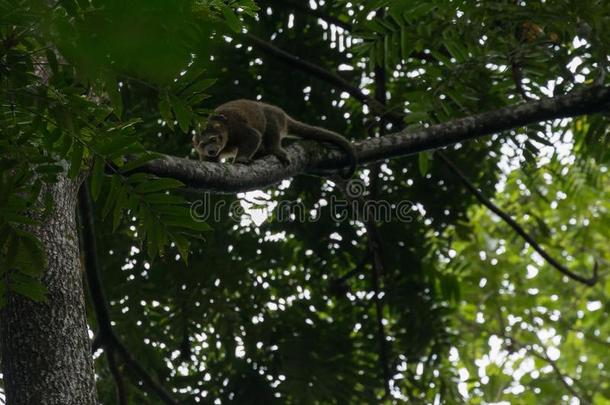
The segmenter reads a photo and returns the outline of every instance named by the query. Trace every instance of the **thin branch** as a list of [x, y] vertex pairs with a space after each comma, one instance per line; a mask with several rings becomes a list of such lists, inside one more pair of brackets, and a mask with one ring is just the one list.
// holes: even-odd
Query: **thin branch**
[[553, 267], [563, 274], [572, 279], [592, 287], [598, 281], [598, 266], [596, 261], [593, 268], [593, 276], [589, 278], [574, 273], [558, 262], [543, 249], [518, 223], [482, 194], [480, 190], [475, 185], [471, 183], [455, 164], [442, 153], [437, 153], [437, 155], [462, 182], [481, 204], [485, 205], [486, 207], [497, 215], [528, 243]]
[[296, 67], [311, 74], [312, 75], [349, 93], [352, 97], [369, 106], [377, 115], [386, 116], [392, 120], [402, 121], [404, 115], [399, 112], [387, 111], [386, 107], [374, 98], [366, 95], [357, 87], [353, 85], [338, 75], [308, 61], [306, 61], [279, 48], [249, 33], [243, 35], [243, 37], [252, 43], [255, 47], [279, 60], [283, 61], [290, 66]]
[[127, 366], [133, 370], [146, 386], [158, 396], [164, 403], [172, 405], [177, 405], [179, 402], [173, 398], [169, 392], [158, 382], [154, 379], [152, 377], [148, 372], [132, 355], [118, 338], [113, 333], [111, 341], [111, 344], [116, 351], [121, 355]]
[[117, 404], [122, 405], [128, 405], [127, 394], [126, 389], [120, 368], [116, 362], [115, 354], [114, 350], [108, 350], [107, 348], [106, 354], [108, 366], [115, 381], [116, 394], [117, 400]]
[[[521, 343], [511, 336], [506, 337], [509, 342], [507, 347], [506, 342], [503, 342], [506, 349], [512, 352], [520, 348], [524, 349], [529, 355], [536, 357], [549, 364], [564, 386], [573, 396], [579, 399], [581, 403], [590, 403], [590, 401], [584, 401], [581, 394], [580, 394], [568, 383], [566, 378], [570, 378], [570, 380], [575, 381], [577, 380], [564, 374], [558, 366], [556, 362], [549, 358], [546, 352], [544, 345], [542, 344], [534, 331], [533, 333], [537, 338], [544, 351], [544, 355], [537, 352], [528, 344]], [[472, 333], [480, 335], [482, 332], [489, 336], [494, 335], [481, 325], [467, 319], [462, 316], [458, 315], [459, 319], [462, 324], [467, 326]]]
[[389, 362], [388, 345], [383, 319], [384, 308], [382, 279], [384, 272], [384, 268], [380, 236], [377, 227], [370, 219], [365, 225], [368, 237], [368, 248], [371, 253], [372, 261], [372, 279], [376, 317], [377, 329], [377, 337], [379, 344], [379, 360], [383, 374], [385, 393], [386, 398], [391, 395], [390, 385], [389, 385], [391, 377]]
[[167, 404], [174, 405], [179, 403], [159, 384], [148, 373], [133, 357], [118, 338], [113, 331], [106, 299], [99, 273], [99, 262], [97, 252], [95, 236], [95, 227], [91, 200], [87, 183], [84, 182], [79, 191], [79, 199], [78, 203], [80, 221], [82, 229], [82, 251], [84, 255], [84, 263], [85, 271], [99, 330], [96, 340], [99, 346], [106, 351], [110, 370], [114, 378], [117, 389], [117, 400], [119, 404], [125, 403], [120, 401], [125, 389], [120, 371], [116, 365], [114, 357], [115, 352], [119, 354], [127, 364], [149, 388], [153, 392]]
[[78, 202], [79, 217], [81, 229], [81, 240], [82, 246], [81, 250], [84, 256], [84, 265], [87, 281], [95, 312], [99, 330], [96, 342], [105, 349], [108, 366], [115, 383], [117, 399], [118, 405], [126, 405], [127, 403], [123, 377], [116, 363], [115, 354], [113, 350], [105, 344], [111, 336], [112, 332], [108, 308], [107, 309], [105, 294], [101, 287], [101, 282], [98, 271], [99, 267], [94, 227], [92, 205], [86, 180], [79, 189]]
[[529, 354], [542, 360], [549, 364], [560, 381], [565, 388], [569, 392], [575, 397], [579, 399], [581, 403], [590, 403], [590, 401], [584, 401], [581, 395], [567, 382], [566, 378], [570, 378], [573, 382], [575, 380], [570, 377], [565, 376], [558, 366], [556, 362], [549, 358], [543, 345], [543, 350], [544, 354], [537, 353], [533, 348], [528, 348], [527, 346], [518, 344], [514, 339], [510, 338], [511, 344], [515, 347], [520, 347], [526, 350]]
[[[594, 265], [593, 274], [593, 278], [585, 278], [570, 271], [555, 260], [540, 247], [531, 236], [530, 236], [506, 214], [484, 197], [465, 177], [461, 176], [458, 168], [452, 164], [452, 169], [465, 181], [470, 191], [474, 193], [476, 198], [480, 200], [490, 209], [495, 212], [509, 224], [518, 233], [528, 241], [551, 265], [564, 274], [576, 280], [588, 285], [594, 285], [598, 278], [598, 266], [596, 261]], [[512, 118], [499, 112], [533, 105], [541, 106], [551, 100], [555, 103], [554, 108], [549, 106], [542, 108], [542, 110], [556, 110], [557, 107], [568, 107], [569, 102], [566, 103], [567, 99], [577, 94], [581, 95], [590, 92], [594, 93], [598, 91], [609, 93], [610, 88], [596, 85], [589, 88], [572, 93], [568, 95], [555, 98], [522, 104], [515, 107], [506, 107], [496, 111], [496, 117], [500, 121]], [[514, 79], [518, 88], [522, 95], [526, 100], [530, 100], [522, 86], [521, 70], [518, 64], [513, 63], [513, 75], [517, 75]], [[608, 107], [610, 101], [607, 93], [603, 100], [596, 107], [595, 103], [589, 105], [590, 111], [582, 110], [582, 113], [601, 111]], [[292, 58], [294, 63], [300, 68], [307, 71], [311, 69], [310, 63], [299, 59], [285, 52], [278, 49], [277, 51], [282, 52], [284, 57]], [[327, 76], [333, 76], [331, 73], [317, 66], [313, 65], [316, 69], [312, 73], [316, 74], [323, 79]], [[385, 83], [384, 88], [383, 97], [380, 98], [378, 94], [375, 100], [381, 105], [380, 111], [384, 112], [386, 111], [384, 103], [385, 95]], [[395, 117], [385, 116], [382, 115], [381, 120], [388, 118], [401, 126], [404, 121]], [[351, 95], [360, 100], [365, 96], [359, 89], [355, 89], [356, 93]], [[447, 125], [453, 122], [465, 122], [468, 118], [464, 118], [455, 121], [430, 127], [428, 129], [436, 128], [440, 126]], [[494, 112], [475, 115], [470, 117], [472, 119], [486, 115], [490, 117]], [[471, 136], [477, 133], [476, 129], [477, 125], [473, 125]], [[365, 160], [358, 155], [358, 161], [362, 162]], [[488, 120], [488, 124], [493, 127], [494, 123]], [[485, 203], [485, 201], [492, 204], [493, 208]], [[501, 129], [510, 129], [509, 125]], [[379, 68], [377, 68], [375, 73], [379, 73]], [[527, 122], [516, 124], [525, 125]], [[496, 125], [501, 125], [499, 121]], [[552, 117], [555, 118], [564, 118], [562, 117]], [[404, 133], [407, 131], [403, 131], [399, 133]]]
[[[362, 164], [370, 163], [386, 159], [415, 154], [427, 150], [431, 150], [538, 122], [563, 118], [574, 117], [606, 110], [610, 102], [610, 87], [589, 86], [566, 95], [513, 105], [423, 128], [403, 130], [377, 138], [372, 138], [353, 144], [358, 161]], [[323, 146], [315, 142], [297, 142], [285, 148], [292, 163], [284, 167], [275, 157], [270, 156], [257, 160], [250, 165], [203, 162], [166, 155], [162, 158], [148, 162], [135, 170], [180, 180], [188, 186], [196, 189], [232, 193], [268, 187], [288, 178], [301, 174], [322, 174], [336, 173], [350, 163], [347, 155], [339, 149]]]
[[[384, 304], [382, 296], [383, 290], [383, 277], [385, 273], [382, 246], [382, 239], [377, 224], [374, 220], [371, 215], [367, 215], [367, 219], [365, 226], [367, 233], [368, 246], [372, 259], [372, 279], [376, 312], [377, 330], [379, 345], [379, 358], [383, 373], [385, 393], [385, 397], [389, 398], [391, 394], [390, 383], [391, 376], [389, 362], [388, 345], [385, 328], [383, 322]], [[382, 105], [386, 106], [386, 75], [385, 68], [381, 66], [375, 66], [375, 97]], [[373, 200], [377, 199], [379, 192], [379, 184], [380, 164], [376, 163], [370, 171], [370, 191], [369, 200]], [[386, 130], [386, 120], [382, 117], [379, 123], [379, 135], [384, 137]]]
[[523, 71], [517, 55], [513, 55], [511, 63], [511, 75], [516, 88], [518, 92], [525, 101], [531, 101], [532, 99], [527, 93], [523, 85]]

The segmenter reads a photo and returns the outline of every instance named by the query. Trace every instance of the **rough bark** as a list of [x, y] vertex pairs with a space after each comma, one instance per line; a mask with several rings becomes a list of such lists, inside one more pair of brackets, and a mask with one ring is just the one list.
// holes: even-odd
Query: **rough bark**
[[[354, 144], [357, 157], [360, 164], [364, 164], [439, 148], [457, 143], [543, 121], [571, 117], [608, 110], [610, 101], [610, 87], [595, 86], [563, 96], [525, 103], [479, 114], [416, 130], [408, 129], [377, 138], [370, 138]], [[149, 162], [136, 170], [164, 177], [170, 177], [180, 180], [190, 187], [202, 190], [231, 193], [263, 188], [270, 186], [282, 180], [300, 174], [316, 174], [336, 172], [349, 164], [346, 154], [340, 150], [309, 141], [295, 143], [286, 148], [291, 164], [285, 167], [274, 157], [268, 157], [255, 161], [252, 165], [211, 163], [169, 156]]]
[[2, 366], [7, 403], [13, 405], [56, 405], [82, 405], [97, 404], [93, 365], [87, 328], [84, 296], [81, 274], [75, 211], [77, 198], [78, 182], [61, 175], [57, 184], [47, 184], [43, 192], [51, 194], [54, 205], [50, 214], [41, 221], [41, 225], [31, 228], [32, 232], [42, 240], [47, 257], [46, 266], [41, 280], [48, 290], [47, 301], [38, 303], [21, 296], [8, 293], [6, 306], [0, 314], [0, 339], [2, 354]]

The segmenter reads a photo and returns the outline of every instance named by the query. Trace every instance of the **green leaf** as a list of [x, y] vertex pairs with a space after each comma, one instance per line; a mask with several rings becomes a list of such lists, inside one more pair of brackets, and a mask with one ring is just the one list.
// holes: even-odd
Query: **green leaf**
[[145, 198], [147, 203], [155, 205], [157, 204], [166, 205], [175, 205], [184, 204], [185, 200], [181, 197], [163, 193], [158, 193], [154, 194], [147, 194]]
[[130, 146], [137, 142], [134, 136], [120, 134], [119, 132], [114, 132], [112, 137], [105, 139], [103, 143], [99, 144], [96, 151], [102, 155], [107, 156], [111, 154], [116, 154], [120, 155]]
[[9, 280], [7, 288], [36, 302], [41, 302], [46, 300], [47, 288], [39, 281], [22, 273], [12, 273], [8, 279]]
[[156, 153], [147, 152], [147, 153], [135, 159], [130, 161], [121, 167], [119, 171], [121, 173], [125, 173], [137, 168], [150, 161], [160, 158], [163, 155]]
[[179, 234], [170, 234], [170, 238], [175, 244], [178, 250], [183, 261], [188, 265], [188, 259], [190, 251], [190, 243], [189, 239]]
[[81, 167], [83, 158], [84, 148], [80, 142], [74, 142], [72, 150], [70, 167], [68, 172], [68, 176], [73, 179], [79, 174]]
[[135, 192], [143, 194], [167, 190], [183, 187], [184, 185], [183, 183], [177, 180], [170, 178], [161, 178], [159, 179], [151, 179], [147, 182], [142, 183], [135, 187]]
[[43, 142], [46, 148], [51, 149], [52, 149], [53, 145], [57, 142], [60, 137], [62, 133], [60, 129], [61, 128], [54, 128], [52, 131], [44, 132], [44, 135]]
[[419, 171], [422, 177], [425, 177], [429, 169], [429, 153], [427, 152], [420, 152], [418, 156], [418, 165]]
[[102, 158], [98, 156], [95, 159], [91, 175], [91, 195], [94, 201], [97, 201], [97, 199], [101, 190], [101, 185], [103, 180], [103, 176], [104, 172], [105, 162]]
[[113, 214], [113, 223], [112, 228], [114, 233], [120, 224], [122, 217], [123, 210], [127, 208], [128, 199], [129, 195], [125, 187], [121, 186], [118, 192]]
[[18, 231], [19, 236], [17, 252], [15, 260], [15, 266], [17, 266], [20, 272], [35, 277], [39, 276], [44, 269], [45, 263], [45, 257], [43, 247], [39, 240], [33, 235], [23, 231]]
[[460, 63], [464, 62], [467, 58], [466, 52], [462, 49], [460, 45], [452, 40], [448, 39], [445, 39], [443, 43], [446, 49], [457, 62]]
[[171, 108], [169, 100], [169, 97], [167, 93], [163, 93], [160, 97], [159, 106], [160, 115], [167, 124], [173, 131], [174, 127], [174, 120], [173, 116], [171, 112]]
[[123, 108], [123, 101], [115, 75], [108, 73], [105, 76], [105, 87], [114, 110], [115, 115], [120, 118], [122, 116]]
[[414, 42], [411, 38], [409, 34], [409, 33], [405, 27], [401, 27], [401, 38], [400, 36], [401, 43], [401, 56], [403, 59], [407, 59], [411, 54], [414, 50], [415, 47]]
[[104, 206], [102, 210], [102, 218], [105, 218], [109, 213], [114, 204], [114, 203], [122, 185], [121, 186], [119, 175], [114, 175], [110, 182], [110, 190], [108, 190], [107, 197]]
[[170, 96], [170, 100], [178, 122], [180, 127], [183, 132], [188, 132], [193, 115], [191, 108], [183, 101], [177, 97], [173, 96]]
[[72, 146], [73, 140], [72, 136], [66, 133], [63, 133], [57, 143], [56, 148], [57, 152], [60, 157], [60, 158], [64, 158], [67, 156], [68, 152]]
[[46, 49], [45, 52], [46, 58], [50, 68], [54, 75], [58, 73], [58, 62], [54, 51], [50, 49]]
[[186, 210], [186, 216], [180, 216], [164, 217], [163, 220], [164, 224], [171, 226], [183, 228], [201, 232], [206, 232], [212, 230], [212, 229], [207, 223], [203, 222], [195, 221], [189, 214], [190, 211]]
[[242, 27], [242, 23], [231, 8], [225, 5], [221, 5], [221, 10], [227, 24], [231, 30], [237, 33], [240, 33]]
[[404, 118], [404, 122], [407, 124], [411, 124], [416, 122], [425, 121], [429, 119], [429, 116], [427, 112], [421, 111], [413, 111], [408, 113], [408, 115]]

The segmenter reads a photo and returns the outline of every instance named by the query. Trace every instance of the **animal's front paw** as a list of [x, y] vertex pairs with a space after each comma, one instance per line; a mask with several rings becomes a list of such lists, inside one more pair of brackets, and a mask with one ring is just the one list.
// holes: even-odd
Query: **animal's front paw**
[[291, 161], [286, 152], [282, 150], [280, 151], [276, 151], [274, 154], [280, 161], [284, 166], [286, 166], [290, 165]]
[[251, 164], [253, 161], [252, 159], [245, 157], [239, 157], [234, 160], [234, 163], [238, 164], [242, 164], [247, 165]]

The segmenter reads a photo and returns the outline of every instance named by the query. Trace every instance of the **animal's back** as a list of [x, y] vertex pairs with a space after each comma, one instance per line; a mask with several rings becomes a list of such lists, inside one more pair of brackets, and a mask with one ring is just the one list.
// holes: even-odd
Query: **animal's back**
[[254, 101], [239, 99], [241, 100], [233, 100], [221, 105], [215, 109], [215, 112], [227, 116], [231, 122], [244, 122], [253, 127], [260, 130], [264, 129], [265, 125], [265, 116], [263, 110]]
[[281, 119], [287, 115], [282, 109], [276, 106], [262, 102], [245, 99], [238, 99], [226, 103], [216, 108], [215, 112], [237, 118], [246, 122], [251, 126], [264, 133], [267, 129], [267, 125], [270, 124], [274, 127], [280, 126], [280, 128], [285, 126], [285, 119]]

